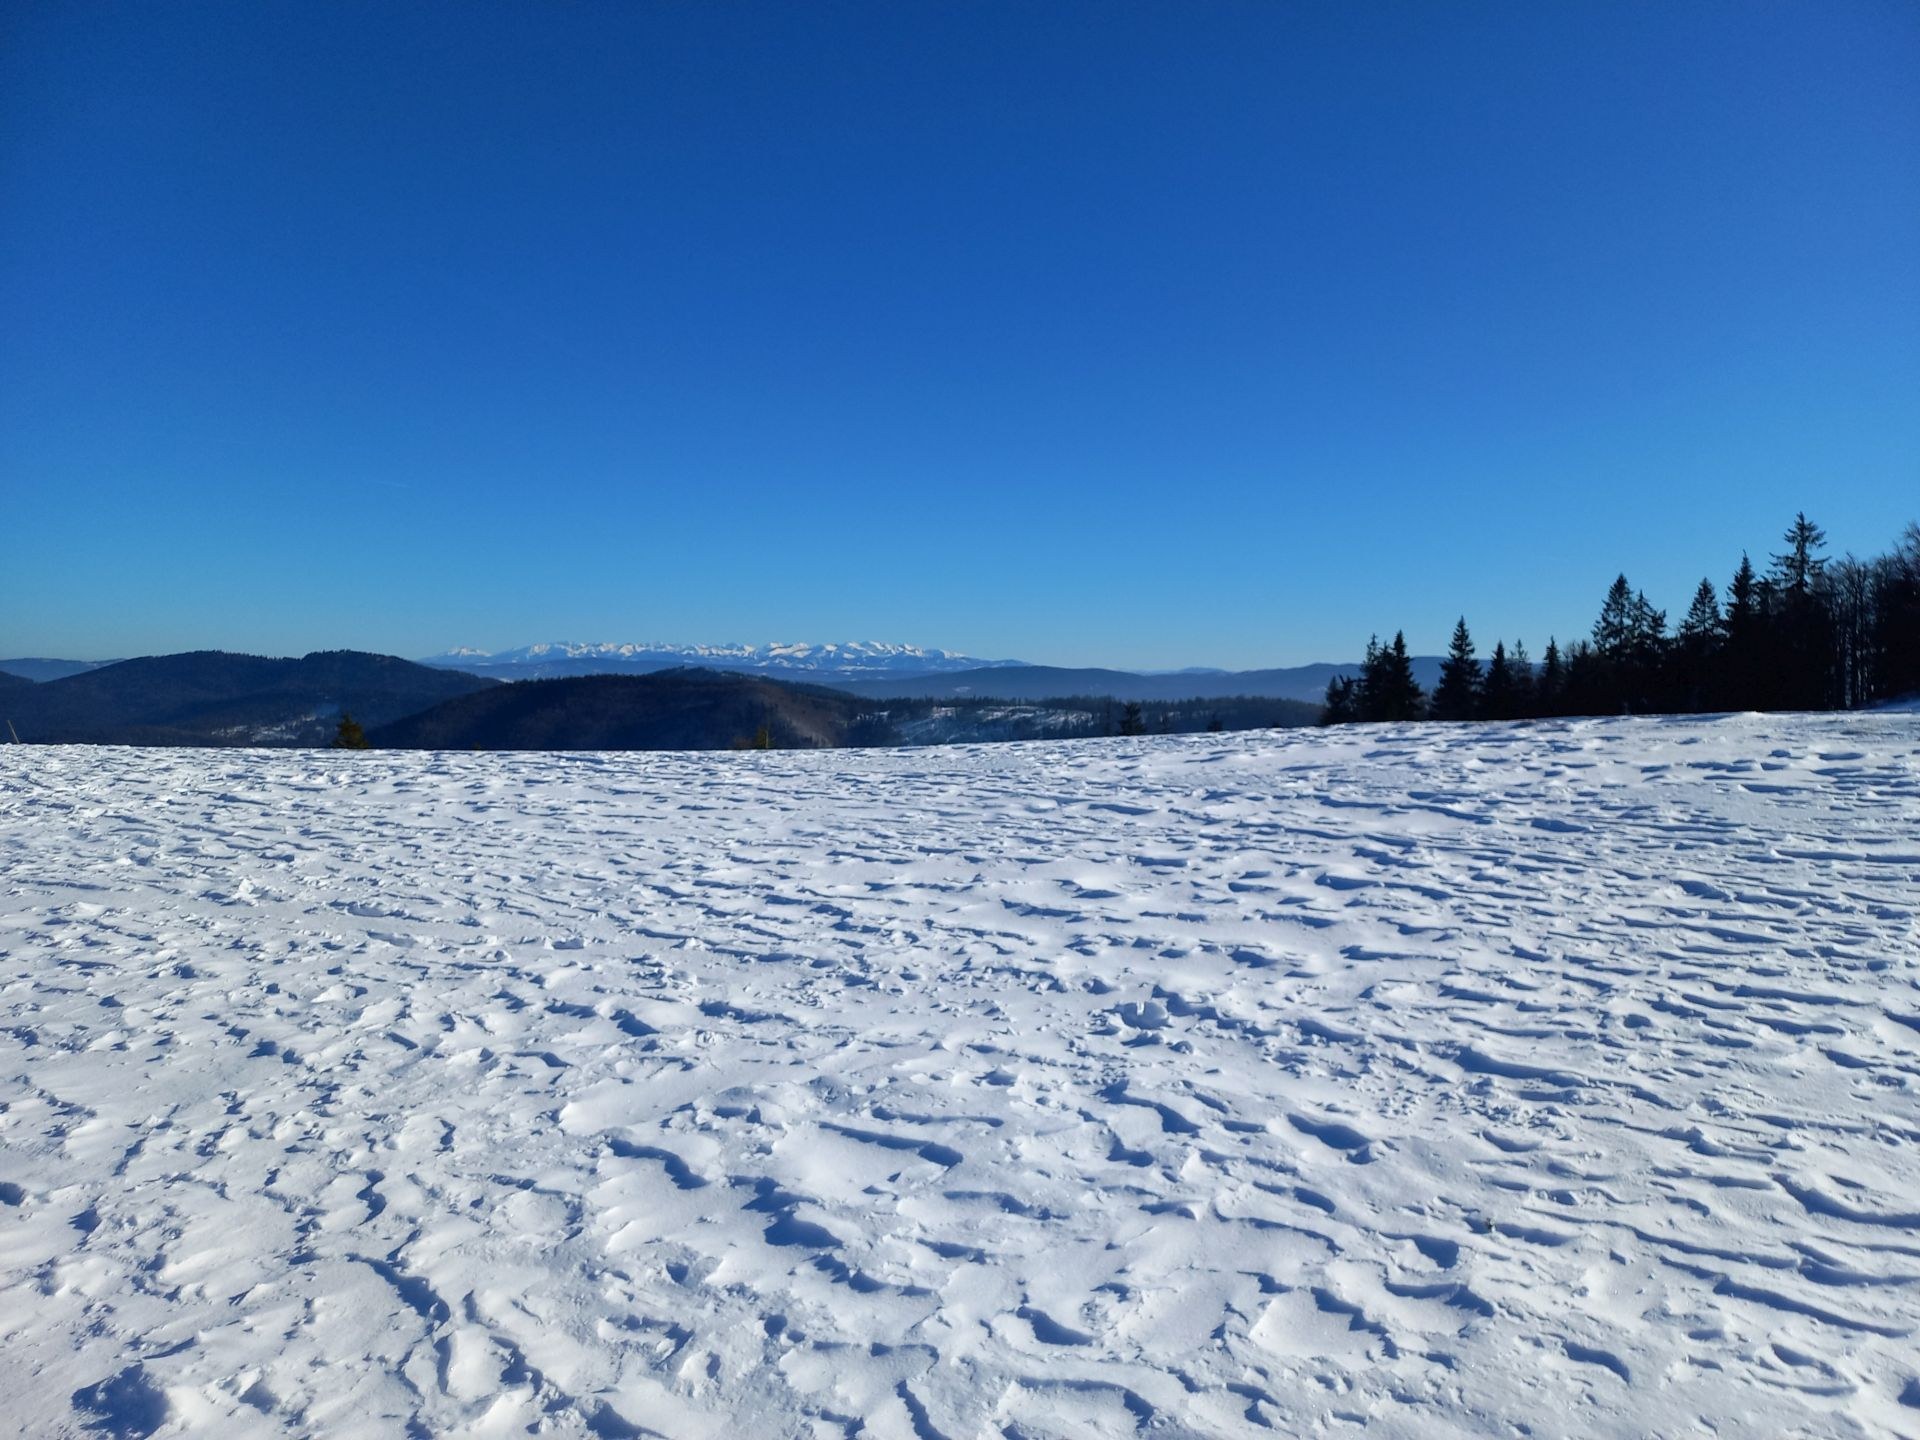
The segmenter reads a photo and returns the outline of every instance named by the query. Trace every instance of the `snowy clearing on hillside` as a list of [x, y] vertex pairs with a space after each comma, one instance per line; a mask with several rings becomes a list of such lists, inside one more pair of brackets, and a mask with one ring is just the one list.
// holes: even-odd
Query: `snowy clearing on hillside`
[[793, 1436], [1377, 1435], [1882, 1435], [1920, 1432], [1920, 723], [1908, 715], [1369, 728], [923, 751], [565, 756], [0, 748], [0, 1393], [23, 1434]]

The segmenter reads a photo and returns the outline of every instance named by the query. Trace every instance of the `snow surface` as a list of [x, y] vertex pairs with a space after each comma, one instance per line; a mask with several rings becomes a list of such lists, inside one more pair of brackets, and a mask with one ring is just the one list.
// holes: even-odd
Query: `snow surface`
[[1920, 1430], [1920, 722], [1884, 715], [1373, 728], [916, 751], [566, 756], [0, 748], [0, 1394], [21, 1434], [786, 1436], [1167, 1435], [1888, 1435]]

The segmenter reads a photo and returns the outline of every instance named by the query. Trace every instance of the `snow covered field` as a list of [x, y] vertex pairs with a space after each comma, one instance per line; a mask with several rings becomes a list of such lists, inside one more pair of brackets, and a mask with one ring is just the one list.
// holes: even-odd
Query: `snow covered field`
[[0, 749], [0, 1420], [25, 1434], [790, 1436], [1165, 1435], [1881, 1435], [1920, 1433], [1920, 716], [1884, 715], [1361, 729], [872, 753], [553, 756]]

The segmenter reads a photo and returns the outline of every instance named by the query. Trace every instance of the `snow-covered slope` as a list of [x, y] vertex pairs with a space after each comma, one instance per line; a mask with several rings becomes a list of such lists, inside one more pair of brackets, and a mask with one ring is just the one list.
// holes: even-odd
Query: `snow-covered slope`
[[20, 1434], [391, 1435], [1301, 1435], [1890, 1435], [1920, 1431], [1920, 727], [1910, 715], [1384, 728], [929, 751], [583, 756], [0, 750], [0, 1390]]
[[657, 669], [687, 665], [766, 672], [775, 676], [818, 679], [931, 673], [974, 668], [993, 663], [946, 650], [877, 642], [690, 645], [661, 643], [582, 643], [553, 641], [494, 653], [462, 647], [425, 659], [422, 663], [509, 678], [550, 678], [566, 675]]

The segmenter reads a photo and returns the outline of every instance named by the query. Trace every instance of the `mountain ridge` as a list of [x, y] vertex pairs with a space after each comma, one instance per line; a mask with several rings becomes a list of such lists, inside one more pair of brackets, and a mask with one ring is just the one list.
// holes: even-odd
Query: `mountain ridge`
[[[1205, 666], [1143, 671], [1104, 667], [1061, 667], [1016, 660], [989, 661], [942, 649], [872, 642], [687, 645], [674, 644], [546, 642], [493, 653], [464, 647], [420, 660], [422, 664], [510, 681], [615, 674], [645, 674], [689, 666], [829, 686], [871, 699], [992, 698], [1027, 701], [1075, 696], [1109, 696], [1118, 700], [1178, 700], [1247, 697], [1321, 703], [1334, 676], [1358, 676], [1361, 662], [1327, 662], [1237, 671]], [[1415, 678], [1429, 690], [1437, 682], [1441, 656], [1414, 656]]]
[[500, 682], [418, 665], [402, 658], [352, 651], [318, 651], [295, 659], [198, 651], [132, 659], [43, 682], [23, 682], [4, 688], [4, 716], [20, 739], [26, 742], [206, 745], [312, 745], [330, 741], [344, 711], [371, 725], [385, 723]]
[[908, 673], [935, 673], [997, 665], [1021, 665], [1021, 661], [991, 661], [940, 648], [875, 641], [686, 644], [673, 642], [597, 642], [549, 641], [496, 652], [463, 646], [420, 659], [419, 664], [500, 678], [552, 678], [588, 674], [644, 673], [687, 666], [773, 675], [871, 677]]
[[[961, 671], [913, 676], [862, 678], [823, 682], [871, 699], [992, 698], [1006, 700], [1047, 699], [1076, 696], [1110, 697], [1123, 701], [1223, 699], [1233, 697], [1281, 699], [1318, 704], [1324, 700], [1328, 683], [1336, 676], [1358, 676], [1362, 667], [1359, 661], [1348, 664], [1323, 662], [1302, 666], [1243, 671], [1196, 670], [1148, 673], [1094, 667], [1074, 668], [1038, 665], [986, 666]], [[1437, 682], [1441, 657], [1417, 656], [1412, 659], [1416, 679], [1428, 690]]]

